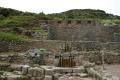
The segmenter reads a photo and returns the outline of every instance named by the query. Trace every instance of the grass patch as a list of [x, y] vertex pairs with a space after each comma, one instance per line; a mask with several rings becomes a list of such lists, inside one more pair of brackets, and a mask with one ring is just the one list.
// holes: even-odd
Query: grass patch
[[32, 30], [35, 32], [38, 32], [42, 34], [47, 34], [47, 32], [43, 29], [40, 27], [36, 27]]
[[120, 20], [119, 19], [115, 19], [111, 20], [107, 19], [105, 20], [101, 20], [101, 21], [105, 26], [116, 25], [120, 25]]
[[28, 38], [25, 36], [23, 36], [11, 33], [0, 32], [0, 40], [11, 41], [17, 41], [15, 42], [20, 41], [27, 41]]
[[6, 18], [2, 20], [0, 20], [0, 26], [3, 27], [13, 27], [13, 26], [17, 27], [21, 27], [31, 24], [29, 23], [36, 19], [34, 16], [12, 16], [7, 18]]

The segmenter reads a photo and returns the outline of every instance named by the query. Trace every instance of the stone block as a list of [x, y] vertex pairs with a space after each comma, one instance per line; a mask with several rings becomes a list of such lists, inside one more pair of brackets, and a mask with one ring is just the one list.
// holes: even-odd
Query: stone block
[[62, 76], [57, 80], [69, 80], [69, 77], [71, 76], [62, 75], [64, 76]]
[[31, 80], [35, 80], [35, 77], [31, 77]]
[[80, 73], [85, 72], [85, 68], [82, 66], [81, 66], [77, 68], [73, 68], [73, 73]]
[[45, 80], [53, 80], [52, 77], [53, 76], [48, 76], [46, 75], [44, 79]]
[[44, 70], [42, 68], [38, 68], [37, 67], [33, 68], [29, 68], [28, 70], [28, 74], [33, 77], [40, 77], [44, 75]]
[[43, 77], [31, 77], [31, 80], [43, 80]]
[[89, 75], [85, 73], [81, 73], [78, 75], [82, 78], [88, 77]]
[[16, 79], [20, 78], [20, 76], [12, 75], [11, 76], [7, 76], [7, 80], [18, 80]]
[[63, 75], [59, 73], [55, 73], [54, 76], [55, 80], [59, 78], [59, 77]]
[[44, 77], [36, 77], [35, 80], [43, 80]]
[[57, 73], [69, 73], [73, 72], [73, 69], [71, 68], [61, 68], [57, 67], [54, 71]]
[[16, 78], [11, 77], [7, 77], [7, 80], [16, 80]]
[[54, 70], [52, 69], [46, 69], [45, 71], [45, 75], [53, 75], [54, 74]]
[[28, 71], [29, 66], [27, 65], [23, 65], [22, 68], [22, 74], [25, 75], [29, 72]]

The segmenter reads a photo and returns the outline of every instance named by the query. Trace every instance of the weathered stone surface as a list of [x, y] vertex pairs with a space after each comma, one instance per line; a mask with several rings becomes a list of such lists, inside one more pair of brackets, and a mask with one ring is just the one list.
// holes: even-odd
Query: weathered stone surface
[[43, 80], [44, 77], [36, 77], [35, 80]]
[[40, 68], [36, 67], [34, 68], [29, 68], [28, 71], [28, 75], [34, 77], [43, 77], [44, 73], [44, 70]]
[[75, 68], [73, 69], [73, 73], [80, 73], [85, 72], [85, 70], [84, 66], [79, 66], [81, 67]]
[[85, 73], [81, 73], [78, 75], [82, 78], [88, 77], [89, 75]]
[[73, 69], [71, 68], [63, 68], [59, 67], [54, 70], [54, 71], [58, 73], [72, 73], [73, 71]]
[[53, 75], [54, 74], [54, 70], [52, 69], [46, 69], [45, 71], [45, 75]]
[[7, 80], [18, 80], [14, 77], [7, 77]]
[[22, 65], [12, 65], [11, 64], [10, 69], [18, 71], [22, 71]]
[[45, 71], [45, 75], [53, 75], [54, 73], [54, 69], [57, 67], [51, 66], [41, 66], [41, 69], [42, 67]]
[[43, 80], [43, 77], [31, 77], [31, 80]]
[[44, 80], [52, 80], [52, 76], [45, 76]]
[[61, 76], [63, 75], [59, 73], [55, 73], [54, 76], [55, 80], [56, 80]]
[[93, 63], [91, 63], [87, 61], [85, 61], [84, 63], [83, 61], [83, 66], [86, 68], [94, 67], [96, 65]]
[[16, 75], [9, 75], [11, 76], [7, 76], [7, 80], [16, 80], [22, 76]]
[[57, 80], [69, 80], [69, 76], [64, 75], [62, 76]]
[[74, 76], [70, 76], [68, 80], [81, 80], [81, 78], [79, 77]]
[[35, 80], [35, 77], [31, 77], [31, 80]]
[[28, 68], [31, 66], [25, 65], [20, 66], [22, 67], [22, 74], [25, 75], [28, 73]]
[[113, 76], [112, 79], [115, 80], [120, 80], [120, 78], [119, 78], [115, 76]]

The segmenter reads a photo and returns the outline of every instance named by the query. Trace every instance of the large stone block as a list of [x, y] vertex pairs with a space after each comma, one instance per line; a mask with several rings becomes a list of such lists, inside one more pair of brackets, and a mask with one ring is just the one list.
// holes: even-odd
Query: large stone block
[[80, 73], [85, 72], [85, 68], [82, 66], [81, 66], [77, 68], [73, 68], [73, 73]]
[[43, 77], [31, 77], [31, 80], [43, 80]]
[[52, 69], [46, 69], [45, 71], [45, 75], [53, 75], [54, 74], [54, 70]]
[[18, 80], [16, 78], [12, 77], [7, 77], [7, 80]]
[[36, 77], [35, 80], [43, 80], [44, 77]]
[[18, 80], [19, 77], [20, 79], [20, 76], [14, 75], [10, 75], [12, 76], [7, 76], [7, 80]]
[[53, 80], [52, 77], [53, 76], [48, 76], [46, 75], [44, 79], [45, 80]]
[[61, 68], [57, 67], [54, 71], [57, 73], [69, 73], [73, 72], [73, 69], [71, 68]]
[[22, 68], [22, 74], [25, 75], [29, 72], [28, 71], [29, 66], [27, 65], [23, 65]]
[[44, 74], [44, 70], [41, 68], [36, 67], [34, 68], [29, 68], [28, 71], [28, 75], [34, 77], [42, 77]]

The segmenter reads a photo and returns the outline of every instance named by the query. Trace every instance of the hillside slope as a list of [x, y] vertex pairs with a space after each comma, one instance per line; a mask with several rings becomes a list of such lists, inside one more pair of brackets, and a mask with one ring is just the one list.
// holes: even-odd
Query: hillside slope
[[49, 17], [56, 19], [120, 19], [120, 16], [115, 15], [104, 12], [106, 11], [101, 10], [87, 9], [74, 9], [72, 10], [71, 10], [60, 13], [48, 14]]
[[0, 19], [2, 19], [10, 16], [14, 16], [27, 15], [27, 16], [30, 15], [34, 15], [36, 13], [24, 12], [13, 9], [9, 8], [6, 8], [0, 7]]
[[[18, 11], [18, 10], [10, 9], [10, 8], [3, 8], [3, 7], [0, 7], [0, 30], [2, 32], [5, 34], [5, 36], [7, 36], [8, 35], [8, 37], [3, 37], [3, 36], [0, 36], [0, 39], [5, 40], [9, 38], [9, 35], [8, 35], [9, 33], [11, 34], [12, 33], [12, 35], [10, 35], [10, 37], [13, 36], [14, 39], [14, 36], [16, 36], [16, 33], [17, 35], [24, 36], [25, 38], [26, 36], [29, 37], [29, 35], [33, 34], [34, 33], [37, 32], [38, 33], [39, 32], [40, 33], [40, 36], [42, 34], [44, 35], [44, 34], [47, 34], [48, 33], [47, 30], [45, 30], [45, 28], [42, 26], [39, 23], [40, 20], [98, 19], [100, 22], [102, 22], [103, 24], [105, 24], [105, 25], [116, 25], [116, 24], [120, 24], [120, 16], [115, 15], [107, 13], [105, 11], [102, 11], [102, 10], [93, 10], [93, 9], [74, 9], [74, 10], [69, 10], [69, 11], [61, 12], [62, 13], [44, 14], [44, 13], [39, 13], [38, 15], [37, 13], [23, 12], [22, 11]], [[8, 33], [8, 34], [5, 34], [5, 33]], [[10, 40], [13, 40], [10, 38]], [[0, 35], [2, 35], [1, 33]], [[30, 37], [31, 39], [32, 37]], [[5, 38], [5, 39], [2, 39]]]

